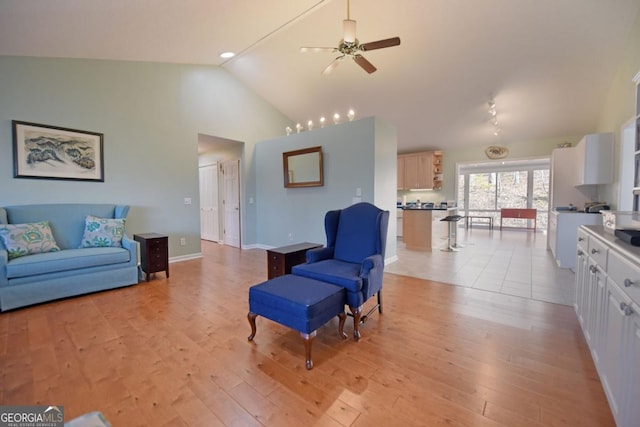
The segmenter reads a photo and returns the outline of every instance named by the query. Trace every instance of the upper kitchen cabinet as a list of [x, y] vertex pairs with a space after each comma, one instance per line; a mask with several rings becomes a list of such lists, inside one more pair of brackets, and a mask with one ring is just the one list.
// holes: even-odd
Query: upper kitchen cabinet
[[[439, 174], [435, 173], [436, 167], [435, 162], [439, 161], [439, 170], [441, 170], [442, 157], [441, 152], [421, 152], [419, 153], [403, 154], [398, 156], [398, 190], [421, 189], [428, 189], [441, 188], [441, 171]], [[435, 153], [440, 153], [437, 160]], [[436, 182], [436, 178], [440, 178], [440, 182]]]
[[550, 179], [551, 183], [550, 190], [550, 209], [555, 209], [559, 207], [567, 207], [570, 205], [580, 208], [586, 203], [591, 201], [590, 195], [584, 193], [580, 187], [576, 187], [577, 165], [577, 147], [566, 147], [564, 148], [557, 148], [552, 151], [550, 169]]
[[576, 186], [585, 185], [590, 185], [609, 184], [613, 182], [613, 166], [614, 138], [613, 133], [587, 134], [576, 146]]
[[397, 156], [397, 188], [398, 190], [402, 190], [406, 189], [404, 175], [405, 177], [405, 158], [401, 156]]

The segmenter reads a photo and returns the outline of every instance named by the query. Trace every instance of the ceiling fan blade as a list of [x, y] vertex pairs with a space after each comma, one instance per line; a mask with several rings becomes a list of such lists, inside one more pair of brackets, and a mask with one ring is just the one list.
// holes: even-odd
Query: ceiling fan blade
[[384, 48], [400, 45], [400, 37], [394, 37], [388, 39], [380, 40], [372, 42], [365, 43], [360, 45], [361, 51], [367, 51]]
[[301, 47], [299, 51], [303, 53], [308, 52], [314, 52], [312, 53], [321, 52], [333, 52], [337, 51], [337, 48], [325, 47]]
[[365, 58], [361, 55], [358, 54], [353, 56], [354, 61], [360, 66], [367, 72], [370, 74], [376, 71], [376, 67], [372, 64]]
[[334, 59], [322, 72], [323, 75], [327, 75], [328, 74], [339, 65], [340, 61], [344, 59], [344, 55], [343, 55]]

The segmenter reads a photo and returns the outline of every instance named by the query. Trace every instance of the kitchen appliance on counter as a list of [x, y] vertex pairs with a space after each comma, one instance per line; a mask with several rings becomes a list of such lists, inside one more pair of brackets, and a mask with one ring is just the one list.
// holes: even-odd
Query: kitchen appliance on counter
[[610, 210], [610, 208], [606, 203], [602, 202], [587, 202], [586, 204], [585, 202], [584, 212], [587, 213], [600, 213], [600, 211], [606, 210]]

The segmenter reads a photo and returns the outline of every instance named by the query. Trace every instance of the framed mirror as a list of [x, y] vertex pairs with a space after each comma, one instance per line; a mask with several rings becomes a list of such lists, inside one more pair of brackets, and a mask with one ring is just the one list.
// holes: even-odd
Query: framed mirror
[[323, 160], [321, 146], [317, 146], [304, 149], [286, 152], [283, 153], [283, 162], [284, 184], [285, 188], [323, 186]]

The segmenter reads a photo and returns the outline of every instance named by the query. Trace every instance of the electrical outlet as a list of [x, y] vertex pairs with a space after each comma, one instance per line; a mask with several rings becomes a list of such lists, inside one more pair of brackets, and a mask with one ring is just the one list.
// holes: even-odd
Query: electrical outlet
[[186, 238], [182, 237], [180, 239], [180, 244], [181, 246], [185, 246], [186, 244]]
[[289, 233], [288, 236], [289, 241], [293, 241], [293, 233]]
[[184, 204], [187, 205], [191, 205], [192, 203], [192, 199], [189, 197], [185, 197], [184, 200]]

